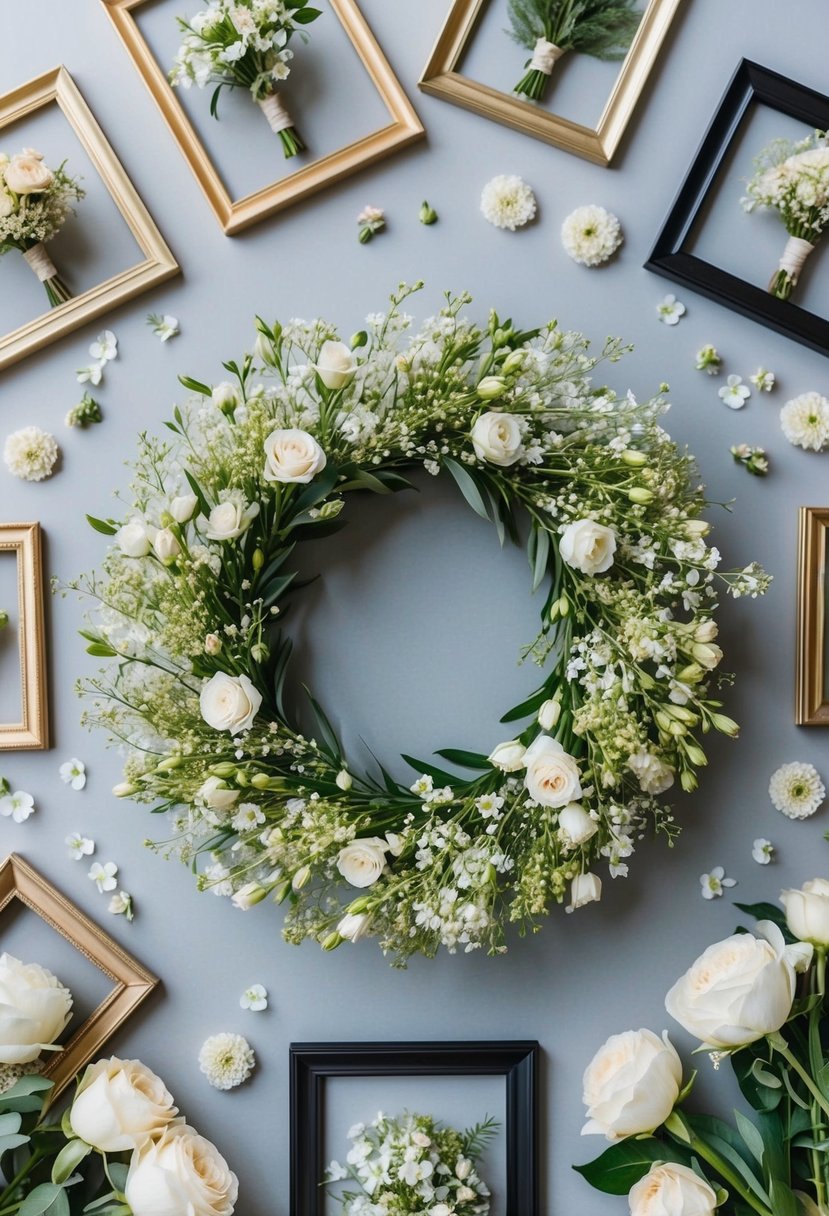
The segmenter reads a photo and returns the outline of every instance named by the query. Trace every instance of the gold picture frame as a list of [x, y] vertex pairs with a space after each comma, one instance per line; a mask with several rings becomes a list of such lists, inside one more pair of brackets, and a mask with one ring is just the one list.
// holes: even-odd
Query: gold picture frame
[[798, 561], [796, 701], [796, 724], [829, 726], [829, 680], [825, 677], [829, 664], [829, 633], [827, 629], [827, 599], [829, 595], [828, 571], [829, 561], [829, 508], [802, 507], [799, 512]]
[[136, 190], [66, 68], [61, 65], [0, 96], [0, 129], [25, 117], [37, 109], [53, 104], [58, 106], [93, 164], [143, 255], [142, 261], [30, 321], [0, 338], [0, 369], [4, 368], [178, 273], [178, 265]]
[[0, 524], [0, 552], [15, 553], [17, 561], [17, 599], [20, 671], [21, 721], [7, 724], [0, 723], [0, 750], [47, 749], [49, 744], [43, 586], [41, 531], [39, 523]]
[[276, 182], [239, 199], [232, 198], [167, 79], [167, 75], [155, 59], [132, 14], [148, 0], [101, 0], [129, 55], [153, 97], [225, 234], [232, 235], [407, 145], [425, 135], [424, 127], [357, 5], [356, 0], [330, 0], [330, 4], [389, 113], [391, 122], [373, 133], [319, 159]]
[[649, 0], [638, 29], [620, 69], [617, 79], [595, 128], [582, 125], [467, 77], [456, 70], [487, 0], [453, 0], [449, 13], [418, 84], [421, 90], [603, 166], [610, 165], [679, 4], [681, 0]]
[[0, 913], [16, 900], [35, 913], [112, 981], [112, 990], [71, 1036], [69, 1040], [43, 1070], [43, 1075], [55, 1083], [50, 1096], [50, 1103], [94, 1057], [138, 1006], [146, 999], [158, 984], [158, 980], [18, 855], [12, 853], [0, 865]]

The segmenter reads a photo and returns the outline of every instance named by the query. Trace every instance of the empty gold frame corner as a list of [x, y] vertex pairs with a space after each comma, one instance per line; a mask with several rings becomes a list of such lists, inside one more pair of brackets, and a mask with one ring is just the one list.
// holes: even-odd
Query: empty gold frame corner
[[17, 624], [19, 641], [20, 693], [21, 714], [20, 721], [0, 724], [0, 750], [47, 749], [49, 744], [46, 653], [44, 619], [41, 532], [39, 523], [0, 524], [0, 552], [15, 554], [17, 562]]
[[829, 688], [826, 677], [829, 666], [827, 623], [827, 599], [829, 592], [827, 581], [827, 551], [829, 547], [829, 508], [802, 507], [799, 511], [796, 667], [796, 695], [795, 720], [798, 725], [829, 725]]
[[233, 235], [369, 165], [424, 135], [424, 128], [357, 5], [356, 0], [330, 0], [330, 4], [390, 115], [390, 122], [378, 130], [323, 157], [285, 177], [239, 199], [233, 199], [169, 83], [166, 73], [155, 59], [132, 13], [148, 0], [101, 0], [127, 51], [159, 109], [225, 234]]

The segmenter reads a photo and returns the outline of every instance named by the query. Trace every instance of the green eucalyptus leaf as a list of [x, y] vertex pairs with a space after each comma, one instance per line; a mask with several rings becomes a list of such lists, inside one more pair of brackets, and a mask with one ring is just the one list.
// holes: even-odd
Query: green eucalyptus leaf
[[[62, 1187], [50, 1182], [38, 1185], [25, 1197], [18, 1210], [17, 1216], [43, 1216], [45, 1212], [50, 1212], [50, 1216], [57, 1216], [57, 1209], [52, 1209], [59, 1196], [64, 1195]], [[65, 1211], [68, 1211], [68, 1203]]]
[[442, 467], [446, 468], [454, 479], [467, 502], [478, 515], [485, 519], [490, 519], [490, 514], [486, 502], [476, 479], [465, 466], [450, 458], [444, 457], [442, 461]]
[[4, 1114], [0, 1114], [0, 1136], [5, 1136], [17, 1133], [20, 1129], [22, 1121], [20, 1113], [16, 1112], [8, 1112]]
[[86, 520], [93, 529], [102, 534], [108, 536], [114, 536], [117, 532], [119, 527], [108, 521], [104, 521], [88, 514], [86, 514]]
[[690, 1155], [682, 1150], [677, 1144], [665, 1142], [652, 1137], [645, 1139], [626, 1139], [608, 1148], [594, 1161], [573, 1168], [579, 1173], [596, 1189], [608, 1194], [627, 1195], [633, 1185], [646, 1175], [654, 1163], [669, 1161], [686, 1165], [690, 1165]]
[[460, 749], [449, 748], [436, 751], [436, 755], [462, 767], [478, 770], [491, 770], [492, 766], [486, 755]]
[[92, 1151], [92, 1146], [79, 1139], [72, 1139], [64, 1146], [58, 1154], [52, 1166], [51, 1179], [54, 1184], [65, 1184], [76, 1168]]

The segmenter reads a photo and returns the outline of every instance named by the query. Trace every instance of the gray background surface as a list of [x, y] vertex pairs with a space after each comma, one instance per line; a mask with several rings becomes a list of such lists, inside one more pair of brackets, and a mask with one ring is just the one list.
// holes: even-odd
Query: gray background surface
[[[25, 27], [0, 42], [0, 87], [8, 88], [62, 61], [69, 68], [181, 263], [184, 276], [106, 318], [119, 337], [121, 354], [98, 393], [107, 421], [87, 434], [63, 429], [63, 414], [82, 395], [73, 378], [102, 322], [7, 371], [0, 382], [0, 436], [31, 422], [56, 432], [63, 446], [63, 468], [50, 482], [28, 486], [0, 471], [0, 519], [42, 520], [49, 571], [65, 579], [97, 563], [104, 540], [85, 526], [83, 514], [109, 515], [139, 428], [158, 429], [177, 398], [177, 372], [219, 380], [221, 359], [236, 356], [251, 340], [253, 316], [330, 315], [350, 334], [400, 279], [426, 278], [428, 289], [415, 306], [420, 317], [436, 308], [443, 288], [470, 288], [482, 320], [491, 306], [529, 326], [553, 315], [597, 338], [621, 332], [637, 352], [613, 372], [614, 383], [647, 394], [668, 379], [674, 404], [668, 428], [697, 453], [712, 500], [736, 500], [732, 514], [717, 510], [715, 540], [730, 565], [760, 558], [777, 580], [766, 601], [729, 603], [721, 614], [727, 665], [739, 676], [727, 709], [744, 724], [740, 741], [715, 740], [698, 794], [677, 799], [685, 830], [676, 850], [646, 844], [632, 860], [630, 880], [606, 880], [604, 901], [569, 918], [556, 911], [537, 938], [514, 942], [505, 958], [445, 957], [395, 973], [369, 943], [324, 955], [312, 945], [290, 948], [279, 940], [280, 914], [268, 905], [246, 915], [195, 889], [189, 873], [141, 848], [155, 825], [145, 810], [112, 799], [119, 758], [81, 730], [73, 681], [92, 666], [76, 636], [82, 609], [70, 598], [48, 606], [54, 748], [46, 753], [1, 756], [0, 772], [37, 797], [38, 813], [22, 826], [0, 819], [0, 852], [21, 852], [163, 978], [163, 988], [111, 1045], [119, 1054], [139, 1056], [162, 1073], [190, 1120], [218, 1143], [241, 1178], [240, 1216], [288, 1216], [287, 1046], [291, 1040], [528, 1037], [543, 1043], [543, 1213], [622, 1213], [625, 1203], [594, 1194], [569, 1168], [603, 1148], [600, 1139], [579, 1140], [581, 1073], [594, 1050], [611, 1032], [641, 1025], [664, 1028], [663, 993], [703, 947], [732, 930], [736, 917], [729, 899], [702, 903], [698, 875], [721, 863], [739, 882], [734, 897], [759, 900], [825, 871], [827, 813], [794, 825], [774, 812], [766, 793], [770, 772], [785, 760], [810, 759], [829, 777], [828, 733], [793, 727], [796, 510], [829, 502], [828, 458], [791, 449], [779, 432], [778, 408], [797, 392], [829, 389], [826, 359], [687, 292], [687, 317], [673, 330], [658, 324], [654, 308], [671, 285], [640, 268], [730, 75], [743, 54], [816, 88], [824, 87], [829, 10], [822, 0], [685, 0], [612, 170], [594, 166], [416, 92], [415, 84], [447, 8], [447, 0], [364, 0], [363, 8], [428, 127], [428, 140], [233, 240], [223, 237], [144, 86], [95, 0], [30, 0]], [[513, 661], [535, 626], [523, 556], [498, 550], [494, 536], [446, 488], [430, 483], [430, 492], [363, 515], [319, 554], [325, 576], [309, 598], [304, 634], [309, 677], [335, 719], [386, 757], [498, 740], [498, 715], [533, 678]], [[620, 216], [627, 241], [613, 264], [593, 271], [571, 264], [559, 244], [559, 226], [573, 206], [598, 201]], [[224, 1029], [245, 1033], [260, 1061], [253, 1083], [227, 1095], [210, 1090], [195, 1064], [203, 1037]], [[537, 223], [515, 234], [494, 230], [478, 214], [479, 189], [494, 174], [515, 172], [534, 185], [540, 205]], [[97, 860], [115, 860], [139, 910], [133, 926], [109, 916], [82, 863], [67, 859], [63, 836], [76, 829], [97, 840]], [[717, 399], [719, 381], [694, 371], [694, 353], [706, 341], [719, 346], [729, 371], [748, 376], [761, 362], [778, 374], [780, 388], [732, 414]], [[732, 463], [728, 446], [740, 440], [767, 446], [775, 467], [767, 480], [753, 479]], [[389, 230], [366, 247], [357, 245], [355, 215], [368, 202], [387, 208]], [[726, 1070], [714, 1076], [703, 1062], [699, 1096], [726, 1114], [735, 1099]], [[751, 227], [762, 282], [785, 237], [759, 219]], [[161, 347], [143, 322], [148, 310], [178, 314], [183, 335]], [[748, 224], [738, 213], [739, 184], [712, 209], [713, 234]], [[86, 760], [90, 783], [80, 794], [61, 785], [57, 766], [73, 754]], [[272, 1008], [258, 1015], [239, 1010], [238, 995], [255, 981], [269, 987]], [[475, 51], [477, 62], [498, 64], [516, 50], [495, 25], [492, 43]], [[751, 841], [762, 834], [778, 845], [778, 862], [763, 870], [751, 860]], [[326, 69], [351, 108], [351, 72], [339, 59]], [[428, 230], [416, 222], [422, 197], [435, 203], [441, 222]], [[80, 969], [63, 977], [85, 1002], [95, 986]], [[353, 101], [353, 130], [367, 125], [371, 109]], [[825, 279], [829, 247], [816, 253], [813, 280]], [[407, 1104], [405, 1085], [390, 1092], [386, 1109]], [[22, 952], [20, 921], [8, 930], [8, 947]], [[41, 936], [31, 935], [31, 950], [46, 964]]]

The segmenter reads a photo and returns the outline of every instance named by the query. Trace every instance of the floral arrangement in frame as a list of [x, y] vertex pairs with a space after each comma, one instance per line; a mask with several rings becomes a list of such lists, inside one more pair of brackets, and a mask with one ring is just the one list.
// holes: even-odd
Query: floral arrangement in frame
[[796, 724], [829, 726], [829, 633], [827, 629], [827, 609], [829, 605], [829, 582], [827, 578], [829, 563], [829, 508], [814, 508], [802, 507], [799, 514], [797, 618]]
[[[0, 915], [17, 901], [33, 912], [91, 962], [112, 982], [112, 989], [56, 1053], [52, 1053], [41, 1074], [54, 1084], [53, 1097], [57, 1097], [156, 987], [158, 980], [17, 854], [10, 854], [0, 865]], [[71, 983], [71, 977], [61, 976], [62, 980]]]
[[[825, 159], [824, 141], [815, 137], [829, 129], [829, 97], [745, 58], [736, 68], [644, 267], [695, 291], [821, 353], [829, 353], [829, 319], [804, 308], [789, 297], [807, 255], [819, 239], [828, 200], [826, 174], [818, 163], [807, 173], [799, 157], [804, 151]], [[760, 206], [779, 212], [790, 237], [770, 284], [767, 280], [770, 267], [757, 267], [762, 284], [749, 281], [696, 253], [693, 242], [704, 227], [711, 194], [722, 182], [748, 122], [761, 106], [803, 123], [799, 144], [783, 149], [782, 142], [757, 151], [757, 172], [743, 185], [743, 202], [738, 195], [730, 200], [734, 208], [754, 211]], [[798, 180], [807, 187], [814, 204], [814, 216], [796, 205], [791, 193], [772, 183], [783, 176], [791, 177], [794, 191]], [[818, 251], [811, 255], [815, 260], [823, 255]], [[807, 231], [813, 239], [805, 241]]]
[[[505, 1145], [505, 1193], [498, 1197], [497, 1210], [504, 1216], [540, 1216], [538, 1164], [538, 1074], [540, 1051], [537, 1041], [507, 1041], [421, 1042], [293, 1043], [290, 1047], [290, 1115], [291, 1153], [290, 1216], [322, 1216], [325, 1203], [324, 1183], [329, 1172], [324, 1139], [324, 1114], [328, 1086], [346, 1078], [453, 1077], [503, 1077], [506, 1118], [504, 1127], [497, 1130]], [[416, 1126], [418, 1118], [439, 1131], [433, 1116], [420, 1114], [409, 1127], [405, 1115], [385, 1121], [399, 1126], [405, 1136], [416, 1135], [412, 1155], [429, 1161], [429, 1154], [418, 1151], [434, 1147], [417, 1143], [422, 1136], [432, 1137]], [[488, 1134], [497, 1131], [484, 1119], [482, 1128], [470, 1129], [467, 1146], [477, 1150], [465, 1156], [470, 1168], [460, 1167], [468, 1180]], [[462, 1207], [455, 1209], [446, 1204], [446, 1210], [471, 1213], [481, 1206], [486, 1213], [489, 1203], [486, 1185], [480, 1178], [473, 1189], [475, 1199], [461, 1198]], [[378, 1138], [376, 1133], [391, 1129], [376, 1127], [357, 1134], [362, 1144], [355, 1157]], [[447, 1138], [449, 1148], [457, 1150], [457, 1142], [454, 1135]], [[483, 1137], [470, 1137], [476, 1129]], [[437, 1212], [445, 1199], [437, 1199]], [[457, 1169], [456, 1154], [451, 1167]]]
[[[56, 230], [57, 212], [68, 208], [78, 188], [64, 169], [49, 170], [54, 178], [48, 194], [29, 194], [30, 199], [52, 198], [51, 213], [42, 226], [20, 237], [24, 244], [40, 230], [44, 234], [24, 256], [35, 260], [32, 268], [46, 286], [52, 310], [0, 336], [0, 370], [178, 273], [178, 265], [68, 71], [62, 65], [0, 96], [0, 130], [22, 120], [44, 106], [57, 105], [97, 171], [141, 253], [142, 260], [73, 297], [42, 248], [42, 241]], [[45, 167], [29, 149], [20, 173], [12, 181], [46, 184]], [[12, 156], [2, 172], [8, 187], [8, 175], [18, 158]], [[16, 208], [17, 192], [3, 191]], [[0, 220], [0, 249], [3, 245], [5, 218]], [[58, 197], [56, 189], [60, 182], [62, 186]], [[80, 214], [75, 222], [83, 222]]]
[[424, 128], [357, 5], [356, 0], [331, 0], [331, 14], [338, 20], [388, 113], [389, 121], [379, 129], [301, 167], [285, 177], [239, 198], [233, 197], [167, 79], [167, 67], [158, 63], [138, 25], [136, 13], [147, 0], [101, 0], [129, 55], [153, 97], [225, 234], [233, 235], [424, 136]]
[[47, 677], [43, 596], [43, 581], [40, 525], [36, 523], [0, 524], [0, 552], [15, 554], [17, 562], [17, 611], [15, 623], [18, 634], [21, 714], [19, 722], [0, 724], [0, 750], [46, 749], [49, 745], [49, 729], [47, 701]]
[[[471, 41], [488, 0], [454, 0], [419, 82], [421, 90], [604, 166], [610, 164], [626, 129], [645, 83], [679, 5], [679, 0], [648, 0], [613, 87], [594, 128], [542, 108], [520, 96], [511, 95], [469, 77], [459, 70], [461, 61]], [[540, 47], [538, 63], [546, 68], [553, 53]]]

